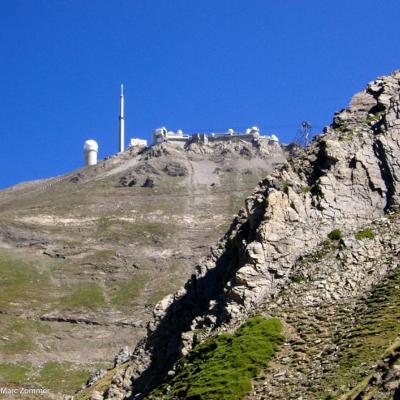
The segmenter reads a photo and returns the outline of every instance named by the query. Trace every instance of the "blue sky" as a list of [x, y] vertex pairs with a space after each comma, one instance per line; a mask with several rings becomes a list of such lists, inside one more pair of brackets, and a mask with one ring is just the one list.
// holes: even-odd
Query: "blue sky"
[[128, 1], [108, 0], [0, 0], [0, 189], [22, 181], [58, 175], [80, 167], [83, 161], [82, 147], [85, 140], [91, 138], [99, 141], [101, 158], [116, 152], [118, 143], [119, 84], [124, 83], [126, 98], [126, 136], [149, 138], [153, 128], [164, 125], [173, 130], [182, 129], [188, 132], [205, 131], [223, 131], [229, 128], [242, 129], [254, 125], [260, 126], [265, 133], [276, 133], [286, 143], [293, 138], [301, 121], [308, 119], [317, 130], [331, 122], [333, 113], [347, 105], [352, 94], [364, 87], [367, 82], [400, 67], [400, 2], [396, 0], [283, 0], [278, 2], [270, 0], [239, 1], [235, 0], [132, 0]]

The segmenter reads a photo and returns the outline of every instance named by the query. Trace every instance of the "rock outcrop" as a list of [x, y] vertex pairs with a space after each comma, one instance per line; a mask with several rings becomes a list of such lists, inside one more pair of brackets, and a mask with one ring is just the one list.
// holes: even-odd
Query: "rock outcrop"
[[[227, 233], [211, 251], [210, 255], [197, 265], [196, 271], [180, 291], [163, 299], [154, 309], [154, 319], [149, 323], [147, 337], [136, 347], [129, 362], [115, 374], [111, 384], [103, 394], [107, 399], [121, 399], [134, 395], [143, 396], [173, 368], [174, 362], [192, 348], [194, 331], [200, 329], [204, 337], [216, 330], [234, 326], [261, 306], [279, 295], [293, 276], [300, 259], [316, 252], [331, 231], [338, 229], [345, 236], [358, 231], [389, 212], [396, 212], [400, 205], [400, 72], [371, 82], [364, 91], [355, 95], [348, 108], [337, 113], [332, 124], [307, 147], [262, 181], [235, 218]], [[328, 276], [323, 291], [326, 295], [325, 301], [344, 299], [362, 289], [363, 285], [376, 283], [388, 271], [384, 268], [372, 273], [369, 282], [364, 279], [372, 268], [366, 266], [363, 270], [356, 268], [347, 274], [339, 269], [330, 284]], [[353, 250], [351, 256], [357, 258], [357, 244], [350, 241], [345, 245]], [[303, 300], [312, 304], [316, 294]], [[363, 261], [358, 259], [357, 266]]]

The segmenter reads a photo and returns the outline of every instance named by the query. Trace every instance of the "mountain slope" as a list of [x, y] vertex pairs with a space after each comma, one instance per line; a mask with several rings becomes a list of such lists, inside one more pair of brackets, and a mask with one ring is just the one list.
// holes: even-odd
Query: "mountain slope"
[[[196, 266], [196, 271], [180, 291], [164, 299], [155, 307], [153, 320], [149, 324], [147, 337], [138, 345], [129, 362], [119, 367], [114, 373], [111, 384], [102, 388], [98, 394], [110, 399], [126, 398], [135, 393], [142, 397], [173, 375], [176, 361], [185, 356], [199, 338], [199, 331], [203, 338], [221, 331], [234, 329], [250, 315], [267, 309], [268, 316], [275, 316], [273, 309], [274, 301], [284, 302], [285, 288], [290, 282], [307, 278], [306, 294], [299, 297], [301, 308], [292, 312], [307, 313], [315, 307], [315, 321], [310, 311], [311, 331], [317, 330], [319, 308], [332, 305], [332, 309], [322, 312], [322, 318], [342, 313], [348, 316], [340, 322], [339, 336], [348, 336], [351, 315], [345, 307], [340, 311], [340, 304], [357, 303], [358, 296], [374, 296], [374, 286], [392, 281], [389, 275], [398, 267], [398, 243], [395, 231], [389, 227], [378, 237], [379, 243], [373, 240], [376, 223], [399, 209], [400, 117], [400, 72], [396, 72], [370, 83], [364, 91], [354, 96], [349, 107], [336, 114], [333, 123], [306, 149], [262, 181], [233, 222], [228, 231], [207, 257]], [[347, 389], [334, 386], [320, 357], [321, 368], [316, 373], [328, 397]], [[364, 234], [376, 246], [364, 248], [371, 260], [358, 252]], [[320, 398], [321, 394], [308, 390], [304, 398]], [[303, 259], [309, 268], [300, 270], [300, 275], [294, 275]], [[254, 398], [263, 398], [265, 391], [256, 387]], [[338, 331], [328, 325], [326, 334], [329, 338]], [[300, 378], [294, 386], [308, 382], [305, 377], [309, 372], [306, 365], [306, 375]], [[318, 263], [325, 254], [331, 254], [330, 262]], [[279, 393], [280, 384], [275, 398], [288, 398], [289, 393]], [[290, 288], [287, 297], [292, 298], [298, 294]], [[305, 344], [311, 346], [316, 341], [314, 334], [306, 338], [314, 342]], [[287, 319], [288, 329], [299, 330]], [[375, 259], [380, 250], [384, 262]], [[395, 302], [389, 305], [396, 312], [398, 306]], [[307, 275], [315, 269], [316, 278]], [[345, 384], [349, 386], [353, 383], [350, 377]], [[397, 213], [392, 219], [397, 226]], [[354, 244], [349, 238], [358, 236]], [[329, 384], [333, 385], [329, 392], [326, 388]]]
[[[131, 150], [100, 162], [97, 166], [83, 168], [61, 177], [22, 184], [0, 192], [0, 364], [0, 383], [18, 385], [27, 381], [33, 384], [47, 384], [56, 398], [57, 392], [71, 394], [88, 378], [90, 371], [111, 366], [114, 354], [123, 346], [132, 346], [142, 336], [153, 307], [164, 296], [178, 289], [192, 273], [196, 260], [207, 253], [210, 245], [221, 235], [247, 193], [251, 192], [259, 179], [285, 160], [285, 151], [278, 145], [257, 145], [241, 142], [202, 146], [194, 145], [186, 149], [169, 144], [158, 145], [149, 149]], [[58, 384], [61, 370], [66, 384]]]

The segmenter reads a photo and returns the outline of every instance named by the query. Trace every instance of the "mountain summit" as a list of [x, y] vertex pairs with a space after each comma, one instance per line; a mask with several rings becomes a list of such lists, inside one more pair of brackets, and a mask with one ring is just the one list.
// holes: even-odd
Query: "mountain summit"
[[[396, 364], [399, 352], [395, 340], [400, 330], [398, 292], [400, 282], [398, 272], [400, 244], [398, 225], [400, 198], [400, 72], [396, 71], [392, 75], [380, 78], [368, 84], [365, 90], [355, 95], [347, 108], [335, 114], [332, 124], [308, 146], [262, 180], [233, 221], [225, 235], [197, 265], [194, 272], [183, 288], [165, 298], [156, 305], [144, 339], [139, 343], [127, 361], [117, 365], [81, 393], [81, 397], [113, 399], [134, 398], [197, 399], [242, 399], [237, 386], [228, 376], [223, 363], [215, 356], [220, 343], [232, 343], [255, 321], [236, 329], [254, 315], [278, 319], [282, 325], [285, 343], [278, 348], [270, 365], [260, 364], [249, 376], [258, 372], [247, 399], [327, 399], [398, 398], [400, 379]], [[219, 384], [212, 385], [216, 378], [200, 376], [204, 364], [210, 359], [221, 362]], [[253, 349], [253, 361], [257, 359], [257, 351]], [[383, 361], [376, 367], [381, 356]]]

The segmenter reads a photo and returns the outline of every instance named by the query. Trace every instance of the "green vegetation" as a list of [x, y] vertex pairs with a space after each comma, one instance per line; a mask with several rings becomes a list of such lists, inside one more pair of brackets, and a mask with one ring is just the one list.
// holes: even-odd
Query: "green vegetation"
[[97, 221], [97, 229], [95, 233], [96, 238], [106, 238], [118, 242], [126, 242], [127, 240], [131, 241], [133, 239], [138, 242], [146, 242], [150, 239], [157, 243], [167, 238], [171, 235], [177, 232], [178, 228], [177, 226], [162, 222], [153, 222], [141, 221], [131, 222], [109, 217], [100, 217]]
[[4, 383], [19, 384], [23, 384], [28, 382], [28, 376], [31, 370], [31, 364], [22, 364], [18, 365], [18, 364], [5, 363], [0, 365], [0, 382]]
[[[320, 261], [334, 250], [337, 249], [337, 242], [329, 240], [324, 240], [326, 241], [321, 242], [317, 248], [313, 252], [309, 254], [304, 256], [300, 256], [296, 263], [300, 266], [304, 266], [305, 262], [318, 262]], [[294, 273], [291, 279], [294, 282], [300, 278], [295, 278], [297, 273]], [[302, 273], [297, 274], [302, 276]], [[300, 284], [300, 281], [296, 282]]]
[[312, 191], [313, 187], [311, 186], [303, 186], [301, 189], [302, 193], [308, 193]]
[[63, 363], [51, 362], [47, 362], [41, 369], [37, 381], [38, 383], [54, 392], [72, 392], [80, 388], [88, 379], [90, 374], [88, 370], [81, 366], [67, 362]]
[[147, 298], [147, 304], [150, 306], [154, 306], [166, 296], [171, 293], [174, 293], [177, 289], [178, 291], [179, 287], [173, 287], [172, 285], [168, 285], [166, 282], [165, 287], [163, 287], [158, 289], [153, 292]]
[[112, 382], [114, 375], [122, 368], [126, 367], [126, 363], [124, 363], [115, 368], [109, 369], [107, 373], [101, 378], [95, 382], [93, 386], [85, 389], [79, 393], [73, 398], [76, 400], [91, 400], [91, 394], [95, 391], [102, 393], [106, 391], [110, 386]]
[[0, 315], [0, 336], [2, 339], [0, 342], [0, 352], [4, 354], [21, 354], [33, 350], [36, 345], [36, 337], [41, 334], [48, 335], [51, 331], [50, 325], [45, 322], [22, 319], [6, 315]]
[[101, 232], [107, 230], [112, 224], [112, 220], [110, 217], [102, 216], [97, 219], [97, 230]]
[[321, 242], [320, 246], [319, 246], [314, 254], [314, 256], [317, 260], [321, 260], [324, 256], [330, 253], [331, 251], [336, 249], [337, 247], [338, 246], [330, 240], [325, 240]]
[[102, 288], [96, 283], [80, 283], [74, 290], [71, 294], [65, 296], [60, 299], [60, 306], [65, 309], [78, 308], [91, 309], [95, 309], [104, 306], [105, 304], [104, 294]]
[[148, 275], [143, 273], [138, 273], [131, 279], [127, 281], [126, 280], [112, 283], [109, 288], [111, 292], [110, 295], [112, 304], [119, 309], [123, 309], [135, 303], [139, 295], [143, 289], [148, 280]]
[[43, 303], [48, 304], [51, 299], [51, 295], [54, 290], [50, 281], [50, 269], [46, 266], [29, 263], [12, 255], [9, 251], [0, 251], [0, 309], [5, 309], [9, 311], [13, 310], [24, 309], [28, 304], [31, 310], [37, 306], [41, 307]]
[[105, 250], [98, 250], [92, 254], [91, 254], [87, 256], [83, 259], [83, 262], [92, 263], [96, 265], [102, 265], [106, 264], [113, 258], [111, 257], [115, 257], [116, 252], [113, 250], [103, 249]]
[[290, 182], [286, 181], [287, 182], [284, 182], [282, 187], [284, 192], [287, 194], [290, 186], [291, 187], [294, 185]]
[[290, 276], [290, 278], [291, 282], [296, 283], [300, 283], [304, 282], [304, 275], [301, 273], [295, 273]]
[[354, 138], [353, 132], [349, 132], [348, 134], [344, 135], [340, 135], [339, 137], [339, 141], [352, 141]]
[[335, 229], [332, 231], [327, 235], [330, 240], [336, 241], [342, 239], [342, 233], [340, 229]]
[[[363, 396], [367, 395], [369, 400], [371, 398], [370, 394], [375, 394], [376, 386], [382, 385], [382, 381], [376, 380], [376, 375], [377, 374], [373, 373], [378, 371], [379, 374], [390, 375], [390, 368], [391, 366], [395, 368], [399, 366], [400, 350], [400, 340], [397, 338], [384, 353], [380, 358], [381, 359], [377, 362], [375, 370], [373, 369], [369, 375], [364, 379], [354, 388], [348, 393], [344, 396], [341, 397], [341, 399], [346, 400], [355, 400], [359, 399]], [[371, 386], [369, 391], [368, 389], [369, 386]]]
[[366, 120], [368, 124], [372, 125], [379, 121], [384, 113], [383, 111], [379, 112], [375, 113], [377, 114], [368, 114], [367, 119], [368, 120]]
[[362, 230], [357, 233], [356, 232], [355, 238], [358, 240], [367, 239], [371, 239], [371, 240], [375, 238], [375, 234], [374, 233], [371, 229], [367, 228], [363, 230]]
[[30, 363], [13, 364], [9, 363], [0, 363], [0, 383], [19, 385], [25, 385], [29, 382], [34, 382], [40, 386], [47, 388], [54, 393], [65, 393], [72, 394], [80, 388], [88, 380], [90, 373], [96, 366], [80, 365], [67, 362], [62, 363], [54, 362], [48, 362], [40, 367], [35, 367]]
[[[188, 355], [177, 363], [177, 372], [174, 378], [157, 389], [150, 394], [150, 399], [166, 399], [229, 400], [240, 400], [251, 390], [251, 381], [272, 358], [277, 347], [283, 341], [282, 326], [279, 320], [274, 318], [267, 320], [261, 317], [252, 317], [233, 334], [221, 334], [198, 345]], [[167, 391], [168, 384], [171, 389]]]

